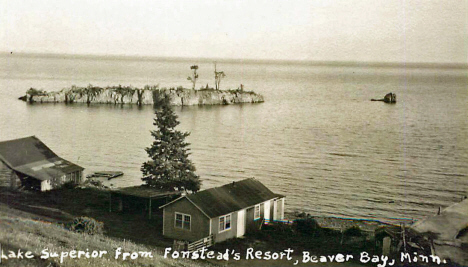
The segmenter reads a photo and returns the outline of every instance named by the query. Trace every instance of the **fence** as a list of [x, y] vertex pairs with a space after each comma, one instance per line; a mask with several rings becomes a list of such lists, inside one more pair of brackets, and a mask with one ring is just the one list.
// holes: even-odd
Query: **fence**
[[205, 247], [205, 248], [208, 247], [212, 246], [214, 244], [213, 239], [213, 235], [209, 235], [208, 237], [203, 238], [199, 240], [188, 244], [187, 249], [187, 250], [191, 252], [199, 250]]
[[277, 220], [267, 219], [263, 219], [263, 223], [265, 224], [272, 223], [280, 223], [289, 225], [293, 223], [293, 220]]

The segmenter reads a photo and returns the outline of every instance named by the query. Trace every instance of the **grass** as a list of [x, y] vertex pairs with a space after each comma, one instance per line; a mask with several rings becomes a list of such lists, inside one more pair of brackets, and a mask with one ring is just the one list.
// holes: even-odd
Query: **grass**
[[91, 188], [79, 189], [63, 189], [46, 192], [20, 192], [10, 191], [4, 188], [0, 188], [0, 203], [2, 202], [13, 208], [31, 213], [45, 221], [65, 224], [71, 221], [76, 217], [85, 216], [93, 218], [104, 223], [104, 229], [105, 235], [110, 237], [130, 240], [134, 242], [150, 246], [167, 247], [172, 245], [172, 240], [162, 236], [162, 213], [153, 214], [153, 219], [149, 220], [146, 215], [142, 213], [130, 214], [125, 213], [109, 212], [109, 193], [105, 191]]
[[[16, 192], [0, 187], [0, 243], [4, 244], [4, 249], [19, 249], [33, 251], [37, 256], [45, 247], [57, 251], [84, 250], [104, 250], [109, 251], [109, 255], [100, 259], [67, 259], [62, 266], [200, 266], [208, 262], [182, 261], [163, 259], [161, 255], [165, 247], [171, 247], [173, 241], [162, 236], [162, 213], [153, 214], [153, 219], [149, 220], [143, 212], [130, 214], [126, 213], [109, 212], [109, 192], [93, 188], [77, 189], [63, 189], [46, 192]], [[373, 252], [374, 246], [373, 242], [369, 242], [364, 236], [359, 236], [356, 229], [346, 234], [317, 226], [314, 222], [305, 220], [305, 224], [293, 226], [287, 226], [279, 224], [264, 226], [262, 230], [247, 234], [243, 239], [233, 239], [215, 245], [214, 251], [223, 251], [227, 249], [243, 252], [250, 247], [263, 251], [281, 251], [291, 247], [295, 252], [294, 257], [300, 258], [302, 251], [308, 251], [312, 254], [319, 255], [329, 255], [339, 253], [354, 254], [363, 251]], [[74, 217], [86, 216], [104, 223], [104, 235], [89, 235], [71, 232], [64, 228]], [[119, 247], [126, 251], [153, 251], [154, 259], [138, 259], [134, 261], [115, 260], [112, 253]], [[45, 261], [37, 259], [19, 262], [25, 266], [49, 266], [59, 263], [59, 258]], [[266, 266], [273, 261], [242, 261], [230, 261], [229, 265], [250, 265]], [[9, 260], [6, 266], [17, 266], [19, 260]]]
[[[353, 255], [354, 259], [358, 259], [361, 252], [364, 251], [371, 253], [375, 250], [374, 242], [369, 242], [364, 235], [358, 236], [356, 229], [349, 233], [342, 233], [338, 231], [326, 228], [322, 228], [316, 224], [314, 220], [304, 220], [305, 224], [286, 225], [282, 224], [271, 224], [263, 226], [262, 230], [256, 231], [246, 234], [244, 238], [231, 239], [219, 244], [215, 244], [214, 250], [219, 251], [224, 251], [228, 249], [244, 253], [249, 248], [255, 248], [256, 251], [262, 251], [281, 252], [290, 249], [295, 250], [292, 254], [294, 260], [278, 260], [277, 262], [256, 260], [254, 266], [279, 266], [292, 265], [297, 259], [301, 266], [302, 254], [305, 250], [312, 255], [324, 255], [349, 254]], [[340, 264], [331, 262], [325, 263], [321, 263], [320, 266], [336, 266], [340, 265], [351, 266], [363, 266], [354, 260], [353, 262], [341, 263]], [[248, 263], [241, 260], [236, 266], [241, 266]], [[304, 265], [310, 265], [311, 263], [304, 263]], [[254, 262], [248, 261], [251, 265]]]
[[[36, 219], [37, 215], [11, 208], [0, 202], [0, 239], [3, 246], [3, 251], [14, 250], [31, 251], [35, 257], [34, 259], [15, 259], [3, 260], [2, 266], [74, 266], [78, 267], [85, 266], [196, 266], [203, 266], [195, 261], [164, 259], [154, 247], [140, 245], [128, 240], [121, 240], [107, 237], [103, 235], [90, 235], [77, 233], [69, 231], [64, 228], [59, 224], [43, 221]], [[40, 255], [44, 255], [41, 251], [47, 248], [49, 252], [55, 251], [59, 253], [66, 252], [73, 250], [90, 251], [106, 251], [109, 253], [101, 258], [95, 258], [89, 259], [83, 258], [77, 259], [65, 258], [61, 264], [59, 258], [40, 259]], [[145, 251], [152, 252], [153, 258], [140, 258], [133, 260], [114, 259], [115, 250], [121, 246], [122, 251], [131, 252]]]

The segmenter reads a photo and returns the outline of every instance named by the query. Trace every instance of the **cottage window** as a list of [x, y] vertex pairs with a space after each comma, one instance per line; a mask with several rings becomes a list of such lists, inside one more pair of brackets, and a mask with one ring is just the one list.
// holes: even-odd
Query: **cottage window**
[[254, 219], [259, 219], [261, 214], [260, 211], [260, 204], [259, 204], [255, 206], [254, 213]]
[[219, 219], [219, 232], [220, 232], [231, 229], [231, 215], [229, 214], [230, 215], [221, 216]]
[[176, 213], [175, 214], [175, 227], [177, 228], [189, 230], [191, 229], [191, 216], [186, 214]]

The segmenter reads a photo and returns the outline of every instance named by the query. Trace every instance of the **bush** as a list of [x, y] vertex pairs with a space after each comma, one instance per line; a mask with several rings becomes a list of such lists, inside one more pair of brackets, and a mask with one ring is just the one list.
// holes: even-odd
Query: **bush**
[[75, 232], [84, 233], [92, 235], [97, 234], [102, 234], [103, 232], [104, 223], [94, 220], [96, 219], [82, 216], [84, 217], [77, 217], [70, 223], [69, 230]]
[[36, 96], [37, 95], [41, 96], [42, 95], [46, 95], [47, 93], [46, 91], [33, 88], [30, 88], [26, 93], [32, 96]]
[[354, 226], [352, 227], [347, 229], [342, 233], [346, 236], [363, 236], [362, 232], [360, 228], [356, 226]]
[[363, 234], [360, 228], [355, 226], [354, 225], [353, 227], [346, 229], [343, 234], [346, 236], [352, 236], [359, 237], [363, 235]]
[[61, 186], [63, 189], [73, 189], [77, 187], [77, 186], [73, 181], [70, 181], [65, 183]]
[[263, 226], [262, 230], [266, 231], [279, 232], [292, 232], [292, 225], [285, 224], [280, 222], [270, 222], [269, 224], [263, 225]]
[[314, 219], [310, 218], [306, 218], [304, 219], [296, 219], [293, 224], [293, 229], [299, 233], [310, 234], [314, 233], [317, 229], [320, 229], [320, 227], [318, 223]]

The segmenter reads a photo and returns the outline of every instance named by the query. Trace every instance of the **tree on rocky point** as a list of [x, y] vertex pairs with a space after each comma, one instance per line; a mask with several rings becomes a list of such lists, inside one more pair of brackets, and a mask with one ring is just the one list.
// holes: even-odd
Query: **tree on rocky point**
[[195, 167], [189, 158], [189, 143], [185, 142], [185, 138], [190, 134], [187, 132], [182, 132], [174, 129], [179, 123], [176, 115], [170, 105], [170, 96], [167, 94], [163, 94], [160, 103], [155, 112], [156, 117], [153, 124], [158, 128], [150, 133], [155, 139], [150, 147], [145, 149], [151, 159], [143, 164], [141, 168], [143, 175], [142, 180], [149, 186], [159, 189], [172, 191], [181, 190], [196, 192], [200, 189], [200, 182], [199, 178], [195, 173]]

